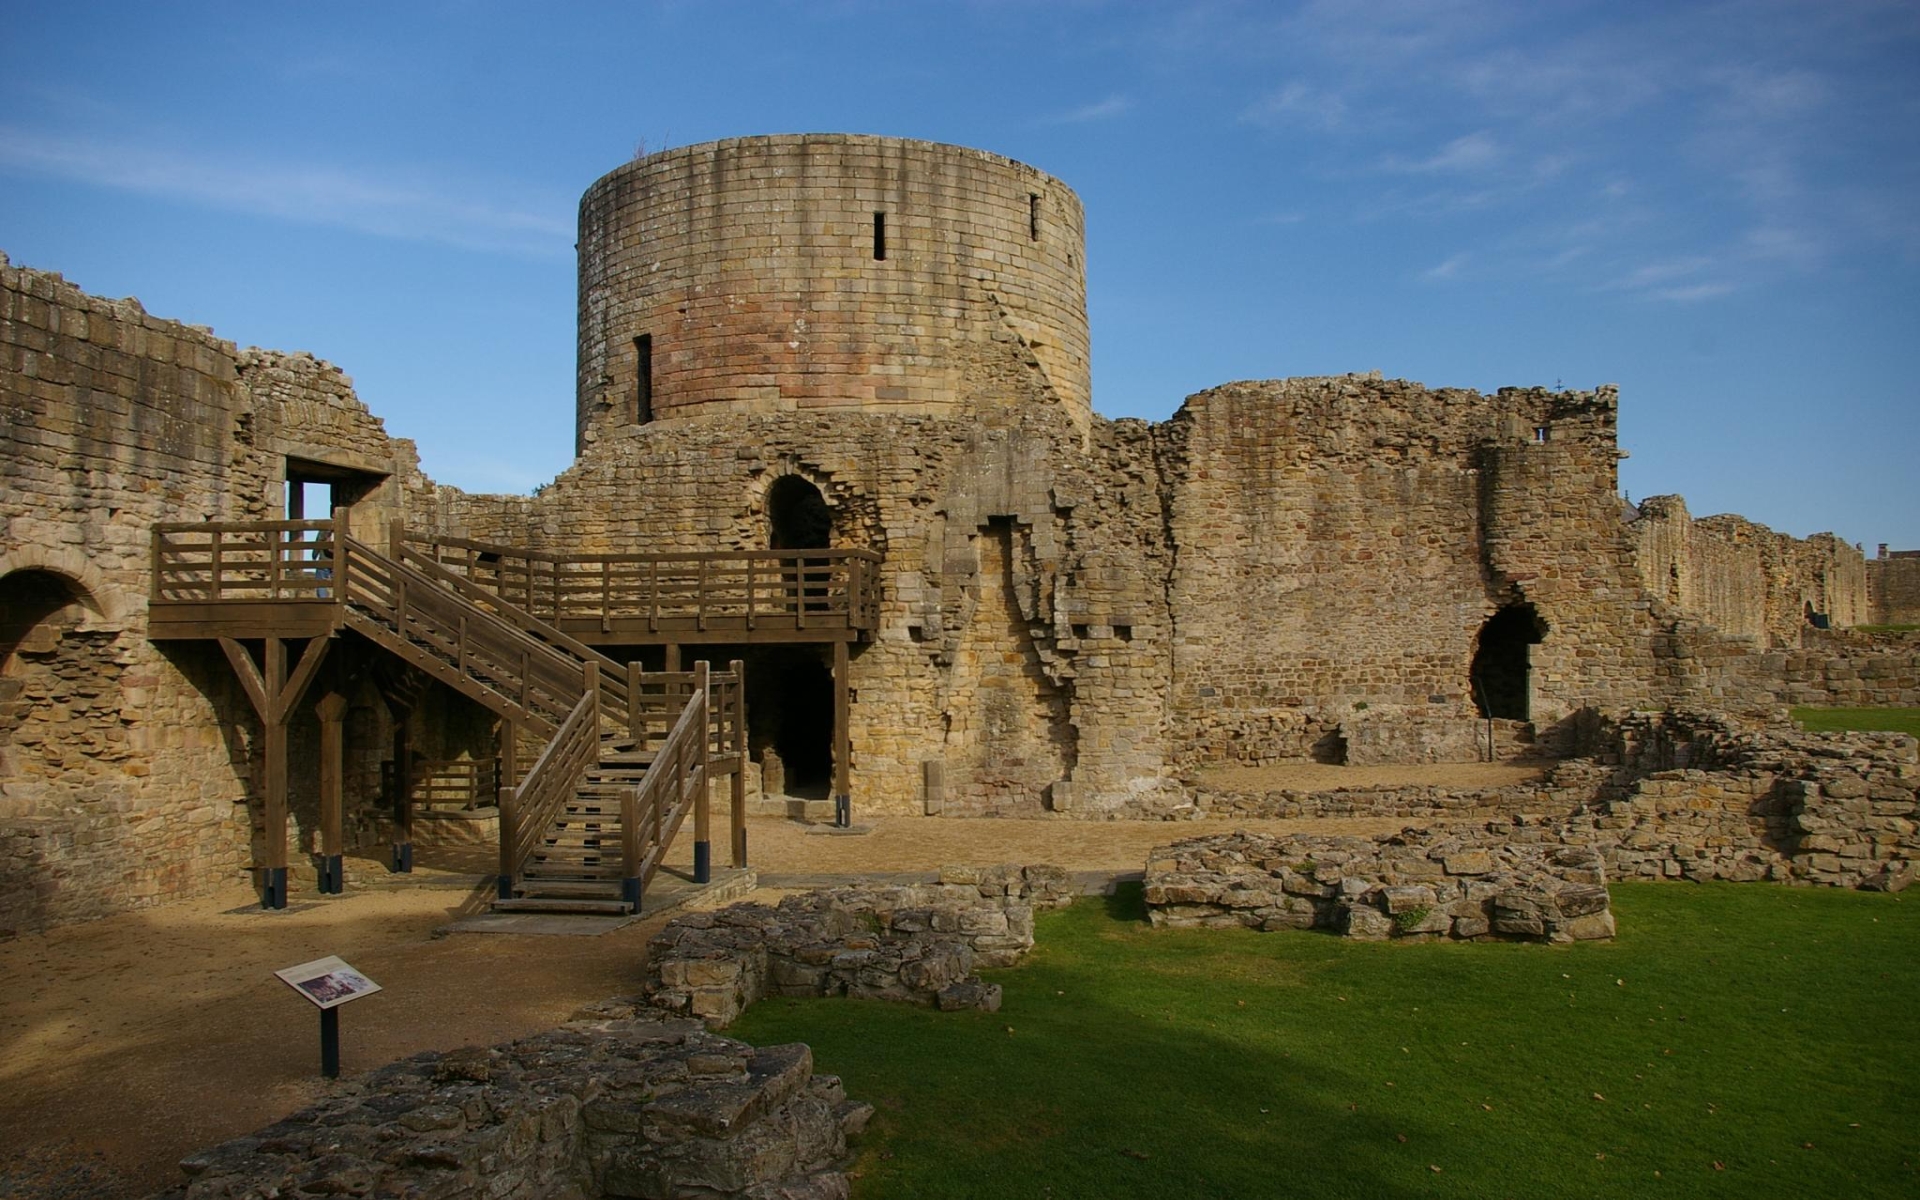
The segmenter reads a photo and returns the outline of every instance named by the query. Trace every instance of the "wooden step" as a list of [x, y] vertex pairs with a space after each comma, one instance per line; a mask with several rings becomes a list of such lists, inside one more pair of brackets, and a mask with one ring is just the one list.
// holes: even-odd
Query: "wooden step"
[[566, 898], [552, 897], [524, 897], [494, 901], [491, 909], [496, 912], [549, 913], [567, 913], [589, 915], [624, 916], [630, 914], [631, 908], [625, 901], [617, 899]]

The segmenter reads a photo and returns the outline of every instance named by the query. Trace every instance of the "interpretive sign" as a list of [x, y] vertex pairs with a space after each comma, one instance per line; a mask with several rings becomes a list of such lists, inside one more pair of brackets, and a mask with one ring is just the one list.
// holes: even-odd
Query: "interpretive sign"
[[329, 1009], [383, 989], [336, 956], [330, 956], [277, 971], [275, 975], [321, 1009]]

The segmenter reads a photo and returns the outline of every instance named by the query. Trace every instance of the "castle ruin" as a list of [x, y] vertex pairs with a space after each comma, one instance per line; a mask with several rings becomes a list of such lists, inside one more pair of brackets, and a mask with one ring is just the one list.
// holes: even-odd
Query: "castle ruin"
[[[1913, 573], [1828, 535], [1796, 540], [1730, 516], [1694, 520], [1676, 496], [1625, 505], [1617, 489], [1616, 391], [1434, 389], [1373, 374], [1230, 383], [1191, 396], [1168, 422], [1102, 419], [1091, 405], [1082, 206], [1059, 179], [991, 153], [889, 137], [802, 135], [743, 138], [670, 150], [619, 167], [589, 187], [580, 208], [576, 462], [535, 496], [477, 495], [433, 483], [334, 367], [306, 355], [247, 349], [31, 269], [0, 264], [0, 392], [6, 412], [0, 592], [0, 928], [33, 928], [189, 895], [250, 869], [337, 891], [342, 850], [426, 840], [434, 786], [530, 806], [529, 772], [552, 773], [568, 796], [662, 750], [639, 714], [647, 679], [680, 680], [700, 661], [740, 693], [707, 711], [736, 805], [757, 790], [865, 814], [1160, 816], [1185, 804], [1184, 775], [1211, 764], [1465, 761], [1574, 747], [1594, 716], [1682, 705], [1737, 713], [1863, 695], [1846, 648], [1807, 648], [1808, 631], [1910, 617]], [[310, 486], [328, 491], [326, 512], [303, 510]]]

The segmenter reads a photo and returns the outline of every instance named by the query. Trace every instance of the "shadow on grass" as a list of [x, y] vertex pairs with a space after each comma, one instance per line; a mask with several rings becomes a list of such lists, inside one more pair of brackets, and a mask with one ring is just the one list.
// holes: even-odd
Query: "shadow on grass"
[[1103, 897], [1105, 915], [1110, 919], [1119, 922], [1144, 923], [1148, 920], [1144, 897], [1144, 884], [1138, 881], [1120, 881], [1115, 884], [1112, 891]]

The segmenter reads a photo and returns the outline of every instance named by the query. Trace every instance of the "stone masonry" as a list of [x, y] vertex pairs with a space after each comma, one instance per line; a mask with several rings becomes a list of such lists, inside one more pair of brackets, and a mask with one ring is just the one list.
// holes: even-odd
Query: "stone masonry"
[[[0, 532], [0, 930], [38, 927], [201, 891], [255, 863], [259, 724], [212, 644], [152, 645], [144, 635], [154, 523], [280, 519], [290, 479], [326, 480], [360, 538], [383, 548], [389, 525], [564, 554], [766, 549], [777, 490], [816, 489], [827, 516], [826, 545], [878, 553], [878, 628], [852, 647], [847, 672], [852, 802], [862, 814], [1114, 816], [1192, 806], [1185, 779], [1198, 767], [1291, 761], [1425, 761], [1573, 750], [1594, 718], [1678, 705], [1764, 715], [1792, 697], [1903, 694], [1844, 685], [1912, 674], [1846, 648], [1817, 668], [1789, 660], [1809, 608], [1844, 626], [1866, 615], [1867, 570], [1838, 539], [1791, 540], [1725, 517], [1693, 522], [1676, 502], [1628, 510], [1617, 495], [1617, 393], [1513, 387], [1489, 394], [1358, 374], [1226, 384], [1197, 394], [1160, 425], [1094, 416], [1088, 383], [1083, 216], [1071, 189], [1041, 171], [980, 151], [888, 138], [801, 134], [679, 148], [616, 168], [582, 199], [576, 462], [535, 496], [472, 495], [425, 478], [411, 442], [389, 436], [338, 369], [306, 355], [250, 349], [0, 260]], [[441, 760], [491, 754], [491, 719], [437, 684], [412, 702], [390, 669], [356, 676], [347, 713], [349, 847], [385, 837], [381, 778], [400, 741]], [[294, 838], [313, 849], [315, 724], [309, 699], [291, 721]], [[775, 750], [766, 721], [819, 702], [780, 683], [760, 695], [750, 752], [760, 767]], [[827, 670], [825, 646], [791, 648], [794, 664]]]
[[371, 1072], [313, 1107], [181, 1161], [189, 1180], [155, 1200], [312, 1196], [429, 1196], [445, 1200], [545, 1200], [549, 1197], [741, 1197], [750, 1200], [845, 1200], [849, 1182], [839, 1170], [848, 1138], [864, 1129], [872, 1108], [847, 1099], [838, 1077], [814, 1074], [811, 1051], [804, 1043], [757, 1048], [709, 1033], [696, 1021], [671, 1018], [656, 1010], [617, 1001], [593, 1006], [564, 1026], [504, 1046], [422, 1053]]
[[986, 868], [948, 867], [933, 884], [842, 887], [789, 895], [774, 906], [750, 902], [676, 917], [650, 941], [645, 992], [651, 1003], [669, 1012], [701, 1018], [712, 1028], [726, 1028], [753, 1003], [766, 996], [838, 996], [919, 1004], [946, 1010], [1000, 1008], [1000, 987], [978, 979], [975, 968], [1003, 968], [1019, 963], [1032, 947], [1034, 909], [1064, 906], [1077, 894], [1071, 879], [1060, 867], [1004, 865]]
[[1501, 844], [1489, 846], [1468, 831], [1408, 831], [1371, 838], [1328, 836], [1270, 836], [1241, 832], [1190, 839], [1149, 852], [1143, 893], [1153, 925], [1175, 927], [1246, 927], [1263, 930], [1327, 928], [1355, 940], [1420, 939], [1575, 941], [1612, 938], [1615, 932], [1600, 854], [1591, 848]]

